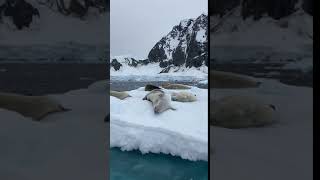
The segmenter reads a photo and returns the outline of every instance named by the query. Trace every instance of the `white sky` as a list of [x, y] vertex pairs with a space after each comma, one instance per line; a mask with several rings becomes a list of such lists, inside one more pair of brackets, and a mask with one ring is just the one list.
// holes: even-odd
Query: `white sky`
[[110, 45], [111, 56], [122, 55], [130, 55], [139, 58], [147, 58], [148, 53], [158, 40], [159, 41], [164, 36], [171, 31], [174, 25], [178, 25], [181, 20], [189, 18], [195, 18], [203, 13], [207, 14], [207, 0], [110, 0], [110, 28], [111, 47]]

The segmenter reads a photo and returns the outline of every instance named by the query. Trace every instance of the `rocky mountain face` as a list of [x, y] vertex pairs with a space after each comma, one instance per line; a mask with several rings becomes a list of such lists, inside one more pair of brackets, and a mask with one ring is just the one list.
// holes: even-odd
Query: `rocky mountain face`
[[187, 19], [180, 22], [179, 25], [174, 26], [172, 30], [165, 36], [158, 41], [150, 51], [147, 59], [143, 60], [137, 60], [133, 58], [126, 58], [126, 60], [121, 62], [116, 59], [111, 59], [110, 63], [110, 67], [116, 70], [120, 69], [123, 63], [129, 66], [135, 67], [139, 65], [146, 65], [150, 63], [158, 63], [161, 68], [163, 73], [168, 72], [173, 68], [188, 68], [195, 67], [208, 66], [208, 41], [207, 37], [208, 31], [208, 19], [207, 15], [203, 14], [195, 19]]
[[208, 20], [207, 15], [203, 14], [195, 19], [190, 19], [181, 21], [179, 25], [174, 26], [171, 32], [170, 32], [158, 42], [155, 45], [148, 54], [148, 58], [150, 62], [159, 62], [160, 67], [169, 69], [168, 68], [176, 66], [194, 67], [199, 67], [205, 64], [206, 65], [208, 64], [207, 59], [208, 55], [207, 51], [208, 45], [207, 35], [208, 33], [207, 29], [208, 25]]
[[312, 50], [313, 36], [313, 0], [212, 0], [210, 6], [210, 22], [211, 44], [212, 53], [210, 58], [214, 60], [250, 59], [254, 61], [258, 59], [265, 59], [266, 61], [286, 58], [287, 59], [300, 59], [300, 54], [304, 54], [308, 51]]
[[253, 17], [256, 20], [260, 19], [265, 14], [275, 19], [279, 19], [286, 16], [290, 15], [295, 12], [297, 3], [302, 3], [302, 7], [304, 11], [313, 16], [313, 0], [301, 0], [303, 1], [295, 0], [211, 0], [209, 9], [210, 15], [215, 16], [215, 15], [222, 16], [226, 14], [231, 10], [236, 7], [241, 6], [242, 8], [241, 13], [244, 20], [249, 17]]
[[19, 31], [24, 28], [28, 28], [32, 22], [34, 18], [41, 18], [41, 12], [37, 9], [35, 5], [42, 6], [46, 6], [52, 10], [62, 14], [66, 16], [73, 16], [79, 18], [85, 18], [86, 15], [88, 15], [90, 9], [95, 9], [96, 11], [103, 12], [107, 11], [109, 8], [109, 3], [106, 2], [106, 0], [0, 0], [0, 25], [3, 18], [7, 17], [12, 20], [12, 23], [16, 26]]

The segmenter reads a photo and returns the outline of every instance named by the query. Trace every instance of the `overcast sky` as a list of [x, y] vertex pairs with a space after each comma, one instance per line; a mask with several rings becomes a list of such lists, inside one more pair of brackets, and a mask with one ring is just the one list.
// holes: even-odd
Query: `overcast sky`
[[140, 58], [147, 58], [148, 53], [158, 40], [159, 41], [164, 36], [171, 31], [174, 25], [178, 25], [181, 20], [189, 18], [196, 18], [202, 13], [207, 14], [207, 0], [111, 0], [110, 19], [110, 31], [111, 44], [110, 48], [112, 56], [121, 55], [131, 55]]

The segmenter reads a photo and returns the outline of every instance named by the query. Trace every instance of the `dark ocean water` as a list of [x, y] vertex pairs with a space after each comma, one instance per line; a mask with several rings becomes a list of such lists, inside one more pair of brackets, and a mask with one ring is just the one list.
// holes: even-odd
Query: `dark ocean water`
[[181, 159], [181, 158], [169, 155], [159, 154], [153, 154], [151, 153], [143, 155], [138, 151], [123, 152], [117, 148], [112, 148], [110, 151], [110, 180], [208, 180], [208, 162], [200, 161], [195, 162]]
[[35, 63], [0, 63], [0, 91], [4, 92], [8, 92], [17, 93], [28, 95], [38, 95], [64, 93], [73, 90], [77, 89], [86, 88], [91, 84], [96, 81], [106, 79], [109, 75], [105, 64], [71, 63], [41, 63], [43, 64]]
[[297, 86], [302, 86], [313, 87], [313, 70], [310, 70], [305, 72], [298, 69], [285, 69], [283, 68], [284, 64], [282, 63], [235, 63], [229, 62], [231, 63], [212, 63], [211, 65], [211, 69], [231, 72], [243, 74], [259, 78], [267, 78], [276, 79], [285, 84]]

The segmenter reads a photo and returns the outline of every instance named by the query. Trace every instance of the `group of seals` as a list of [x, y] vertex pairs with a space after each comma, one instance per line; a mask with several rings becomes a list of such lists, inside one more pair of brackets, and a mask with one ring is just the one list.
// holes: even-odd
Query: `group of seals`
[[[227, 128], [241, 128], [258, 127], [267, 125], [271, 124], [275, 122], [275, 106], [260, 101], [254, 97], [250, 96], [234, 95], [232, 96], [227, 96], [217, 100], [212, 100], [210, 108], [210, 124], [216, 126]], [[210, 71], [210, 85], [212, 89], [219, 88], [230, 88], [234, 89], [241, 88], [257, 88], [261, 83], [252, 78], [248, 76], [240, 75], [233, 73], [218, 71]]]
[[155, 113], [157, 114], [165, 111], [169, 109], [173, 110], [177, 110], [171, 106], [170, 101], [170, 100], [162, 90], [158, 89], [154, 89], [146, 95], [143, 99], [143, 100], [147, 100], [152, 102], [152, 105]]
[[275, 122], [275, 116], [274, 114], [276, 109], [274, 105], [264, 103], [251, 96], [243, 96], [237, 95], [239, 96], [227, 96], [212, 102], [210, 109], [210, 113], [212, 118], [210, 124], [217, 126], [228, 128], [239, 128], [258, 127], [265, 126], [271, 124]]
[[[191, 87], [181, 84], [171, 84], [167, 83], [162, 85], [162, 88], [151, 84], [147, 84], [144, 89], [146, 91], [150, 91], [143, 99], [143, 100], [147, 100], [151, 102], [155, 113], [157, 114], [165, 111], [169, 109], [173, 110], [177, 110], [171, 106], [170, 101], [170, 100], [174, 101], [185, 102], [193, 102], [197, 100], [196, 95], [188, 92], [174, 92], [171, 94], [171, 98], [168, 97], [166, 93], [162, 90], [160, 89], [164, 88], [169, 89], [190, 89]], [[132, 97], [126, 92], [113, 91], [111, 90], [110, 92], [110, 96], [113, 96], [119, 99], [123, 100], [128, 97]], [[108, 117], [107, 118], [106, 116], [105, 121], [107, 121]]]
[[[172, 101], [185, 102], [193, 102], [197, 100], [196, 95], [191, 93], [182, 91], [183, 92], [175, 92], [171, 93], [171, 99]], [[161, 86], [161, 87], [165, 89], [173, 89], [175, 90], [180, 89], [184, 90], [187, 89], [191, 89], [191, 87], [186, 85], [180, 84], [176, 84], [166, 83]], [[162, 89], [160, 87], [149, 84], [148, 83], [145, 87], [145, 91], [150, 91], [158, 89], [158, 90]]]
[[64, 108], [63, 106], [51, 98], [47, 96], [26, 96], [17, 94], [9, 93], [0, 93], [0, 108], [2, 108], [10, 111], [14, 111], [26, 117], [30, 117], [34, 120], [39, 121], [43, 119], [48, 115], [52, 113], [68, 111], [69, 109]]

